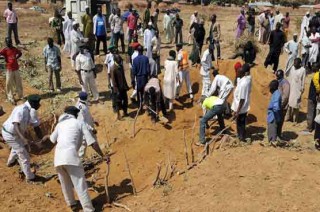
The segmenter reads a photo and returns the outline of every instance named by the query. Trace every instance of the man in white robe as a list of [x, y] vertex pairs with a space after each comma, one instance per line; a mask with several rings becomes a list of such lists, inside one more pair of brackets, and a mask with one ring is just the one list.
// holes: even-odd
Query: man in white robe
[[210, 75], [210, 71], [213, 66], [212, 65], [212, 61], [213, 47], [211, 44], [208, 49], [204, 51], [204, 52], [201, 59], [201, 63], [200, 74], [202, 77], [202, 91], [201, 95], [204, 95], [209, 91], [211, 82]]
[[65, 44], [63, 50], [63, 51], [69, 55], [71, 54], [71, 32], [73, 29], [73, 25], [74, 19], [72, 17], [72, 12], [68, 12], [67, 15], [66, 17], [65, 15], [65, 21], [63, 23], [63, 31], [65, 39]]
[[277, 29], [276, 28], [277, 23], [283, 24], [282, 23], [282, 19], [283, 21], [284, 17], [282, 13], [281, 14], [278, 8], [276, 11], [276, 13], [274, 21], [274, 25], [272, 26], [274, 26], [273, 30]]
[[[200, 23], [200, 20], [198, 16], [198, 12], [196, 11], [195, 10], [194, 14], [191, 15], [190, 19], [190, 23], [189, 28], [191, 27], [193, 23]], [[194, 33], [195, 29], [193, 28], [192, 28], [189, 34], [188, 38], [188, 42], [191, 46], [193, 39], [194, 41]]]
[[172, 43], [173, 35], [173, 28], [172, 23], [173, 19], [170, 15], [170, 11], [168, 9], [167, 12], [164, 16], [163, 19], [163, 26], [166, 37], [166, 41], [170, 44]]
[[154, 35], [154, 33], [152, 29], [152, 22], [149, 22], [148, 27], [149, 28], [145, 29], [144, 34], [144, 47], [146, 50], [146, 55], [149, 59], [152, 58], [152, 42], [151, 42]]
[[302, 95], [304, 91], [306, 73], [305, 68], [301, 66], [301, 59], [297, 57], [294, 61], [294, 65], [292, 66], [290, 70], [285, 73], [286, 77], [290, 84], [290, 91], [288, 104], [289, 106], [286, 120], [289, 121], [293, 121], [294, 123], [298, 123], [299, 111]]
[[317, 60], [319, 52], [319, 48], [320, 34], [317, 32], [315, 27], [312, 27], [311, 30], [311, 34], [309, 38], [309, 39], [311, 42], [311, 48], [309, 50], [309, 61], [310, 65], [317, 62]]
[[288, 53], [288, 57], [285, 72], [287, 72], [293, 65], [294, 61], [298, 56], [299, 44], [297, 39], [298, 39], [297, 33], [293, 35], [293, 40], [288, 41], [284, 46], [284, 50]]
[[309, 10], [303, 18], [301, 25], [301, 29], [299, 41], [301, 41], [304, 37], [305, 36], [307, 31], [309, 31], [309, 24], [312, 17], [311, 16]]

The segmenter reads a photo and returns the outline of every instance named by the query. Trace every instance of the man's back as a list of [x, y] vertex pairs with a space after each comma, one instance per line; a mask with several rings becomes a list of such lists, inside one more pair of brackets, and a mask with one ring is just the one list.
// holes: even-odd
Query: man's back
[[149, 60], [147, 56], [143, 55], [138, 55], [133, 61], [133, 74], [138, 77], [141, 76], [148, 76], [149, 74]]

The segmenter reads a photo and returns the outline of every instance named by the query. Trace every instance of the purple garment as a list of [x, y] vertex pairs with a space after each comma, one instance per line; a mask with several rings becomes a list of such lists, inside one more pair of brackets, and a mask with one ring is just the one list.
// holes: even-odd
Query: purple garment
[[237, 39], [241, 37], [246, 27], [246, 19], [244, 15], [240, 14], [238, 17], [237, 22], [237, 30], [236, 37]]

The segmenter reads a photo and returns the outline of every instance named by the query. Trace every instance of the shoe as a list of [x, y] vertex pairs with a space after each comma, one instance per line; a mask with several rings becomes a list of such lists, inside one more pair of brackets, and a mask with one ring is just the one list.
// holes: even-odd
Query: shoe
[[204, 147], [205, 145], [205, 144], [199, 141], [194, 144], [197, 146], [199, 146]]
[[56, 91], [60, 93], [61, 91], [61, 89], [57, 89]]
[[190, 94], [190, 98], [193, 99], [194, 97], [194, 95], [192, 94]]

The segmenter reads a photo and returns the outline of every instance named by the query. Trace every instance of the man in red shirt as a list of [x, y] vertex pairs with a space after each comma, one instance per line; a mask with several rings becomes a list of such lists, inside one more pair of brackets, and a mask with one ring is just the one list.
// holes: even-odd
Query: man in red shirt
[[[128, 43], [130, 44], [132, 40], [135, 29], [136, 31], [137, 25], [138, 15], [136, 11], [137, 10], [133, 10], [129, 16], [128, 15], [127, 22], [129, 30], [128, 35]], [[131, 9], [132, 11], [132, 8]]]
[[0, 55], [4, 57], [6, 62], [6, 66], [7, 70], [6, 75], [6, 92], [8, 101], [12, 103], [14, 106], [16, 103], [13, 95], [15, 91], [16, 92], [20, 100], [23, 96], [23, 91], [22, 82], [19, 71], [18, 59], [20, 58], [22, 54], [21, 51], [16, 48], [12, 45], [12, 41], [10, 38], [6, 38], [5, 41], [7, 47], [3, 49], [0, 51]]

